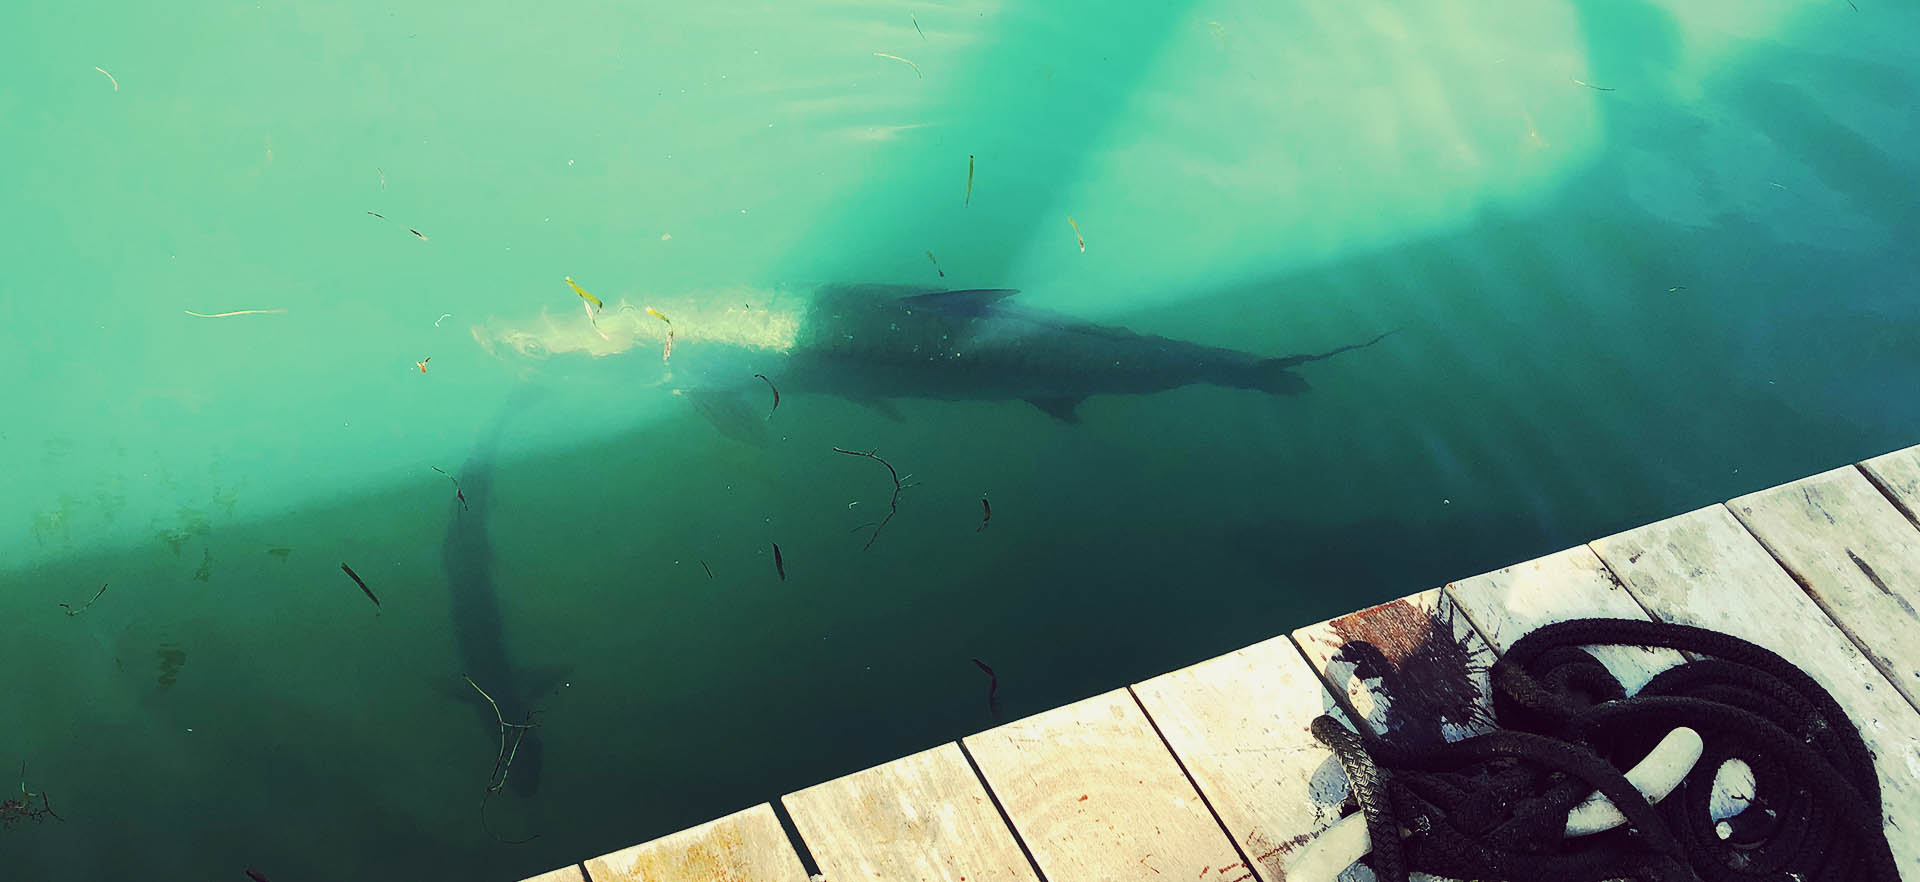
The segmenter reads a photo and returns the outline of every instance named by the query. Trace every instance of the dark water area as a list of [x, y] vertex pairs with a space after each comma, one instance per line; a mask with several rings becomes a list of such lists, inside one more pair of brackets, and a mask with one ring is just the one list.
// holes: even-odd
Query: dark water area
[[[11, 37], [0, 156], [27, 173], [0, 188], [33, 222], [2, 244], [9, 423], [1, 432], [0, 770], [19, 764], [64, 818], [0, 829], [4, 878], [292, 879], [519, 878], [663, 834], [994, 725], [978, 657], [997, 671], [1002, 721], [1107, 691], [1313, 622], [1920, 441], [1920, 322], [1915, 11], [1776, 3], [1660, 5], [1639, 2], [1480, 9], [1177, 4], [1132, 14], [1082, 4], [568, 11], [238, 5], [178, 22], [105, 6], [33, 11]], [[617, 307], [672, 303], [687, 364], [706, 308], [760, 308], [823, 281], [1022, 289], [1011, 302], [1132, 331], [1267, 356], [1316, 353], [1393, 332], [1378, 344], [1300, 367], [1297, 396], [1195, 384], [1151, 394], [1093, 394], [1068, 423], [1025, 402], [934, 393], [875, 402], [799, 387], [711, 397], [664, 382], [658, 343], [530, 361], [480, 345], [469, 328], [511, 327], [600, 347], [566, 275]], [[538, 722], [498, 794], [485, 796], [501, 733], [462, 675], [498, 693], [504, 717]], [[894, 490], [885, 466], [833, 450], [875, 451], [905, 475], [897, 516], [872, 536]], [[214, 320], [181, 314], [284, 308]]]

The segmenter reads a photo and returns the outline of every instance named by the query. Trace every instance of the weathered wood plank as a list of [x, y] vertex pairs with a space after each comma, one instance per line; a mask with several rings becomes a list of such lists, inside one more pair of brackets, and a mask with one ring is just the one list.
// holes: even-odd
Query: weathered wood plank
[[1860, 467], [1878, 488], [1882, 490], [1911, 522], [1920, 524], [1920, 444], [1861, 462]]
[[523, 880], [523, 882], [586, 882], [586, 878], [579, 865], [569, 865]]
[[1590, 543], [1597, 554], [1623, 581], [1634, 597], [1658, 619], [1695, 625], [1734, 635], [1777, 652], [1820, 681], [1856, 724], [1875, 758], [1882, 785], [1883, 810], [1896, 858], [1908, 873], [1920, 873], [1920, 820], [1920, 716], [1744, 528], [1726, 507], [1717, 505]]
[[1438, 744], [1488, 730], [1489, 696], [1488, 667], [1494, 659], [1490, 648], [1439, 589], [1433, 589], [1293, 631], [1293, 639], [1333, 691], [1345, 694], [1354, 709], [1378, 735], [1408, 746]]
[[770, 805], [762, 804], [706, 824], [583, 862], [591, 882], [806, 882], [808, 877]]
[[[1446, 591], [1457, 607], [1498, 652], [1503, 654], [1519, 638], [1544, 625], [1580, 618], [1648, 619], [1646, 613], [1589, 547], [1577, 547], [1447, 585]], [[1631, 694], [1662, 670], [1684, 661], [1683, 655], [1672, 650], [1622, 646], [1589, 648]]]
[[1347, 797], [1347, 781], [1337, 761], [1308, 731], [1312, 719], [1325, 712], [1347, 720], [1318, 678], [1286, 636], [1282, 636], [1137, 684], [1132, 690], [1244, 854], [1255, 863], [1264, 879], [1281, 880], [1286, 855], [1340, 818], [1340, 807]]
[[1218, 869], [1238, 865], [1242, 860], [1129, 692], [1117, 690], [965, 738], [963, 742], [1046, 877], [1051, 880], [1199, 879], [1221, 882], [1256, 878], [1244, 866], [1224, 875]]
[[1920, 708], [1920, 622], [1920, 533], [1857, 468], [1846, 467], [1731, 500], [1727, 506], [1912, 706]]
[[830, 880], [897, 880], [919, 882], [1038, 882], [1034, 871], [957, 744], [948, 744], [791, 794], [782, 799], [820, 870]]

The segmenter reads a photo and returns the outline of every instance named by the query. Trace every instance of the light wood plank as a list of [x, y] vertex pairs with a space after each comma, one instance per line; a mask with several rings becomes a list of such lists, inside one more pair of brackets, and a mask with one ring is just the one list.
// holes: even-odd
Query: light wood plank
[[585, 882], [586, 878], [579, 865], [569, 865], [523, 880], [523, 882]]
[[[1584, 545], [1447, 585], [1446, 591], [1458, 608], [1501, 655], [1517, 640], [1542, 626], [1578, 618], [1615, 618], [1647, 620], [1647, 614], [1592, 551]], [[1673, 650], [1615, 645], [1589, 648], [1632, 695], [1661, 670], [1683, 662], [1684, 656]]]
[[1348, 794], [1346, 776], [1329, 751], [1312, 736], [1307, 726], [1321, 713], [1330, 713], [1346, 722], [1347, 717], [1287, 637], [1282, 636], [1137, 684], [1132, 690], [1245, 855], [1256, 864], [1265, 879], [1281, 880], [1286, 856], [1335, 821]]
[[1036, 874], [956, 743], [948, 744], [791, 794], [782, 800], [823, 875], [830, 880], [899, 880], [903, 882], [1037, 882]]
[[1864, 461], [1859, 466], [1867, 475], [1894, 503], [1911, 522], [1920, 524], [1920, 444]]
[[1717, 505], [1593, 542], [1593, 549], [1644, 607], [1661, 620], [1696, 625], [1730, 634], [1775, 651], [1820, 681], [1856, 724], [1875, 758], [1881, 781], [1883, 809], [1895, 857], [1908, 873], [1920, 873], [1920, 820], [1920, 716], [1724, 507]]
[[1224, 875], [1217, 870], [1242, 863], [1241, 859], [1129, 692], [1117, 690], [965, 738], [963, 742], [1046, 877], [1057, 882], [1079, 880], [1206, 879], [1217, 882], [1257, 878], [1243, 867]]
[[1727, 504], [1735, 515], [1906, 699], [1920, 709], [1920, 627], [1920, 533], [1857, 468], [1849, 466], [1735, 499]]
[[1332, 690], [1346, 695], [1352, 707], [1378, 735], [1409, 747], [1451, 741], [1488, 730], [1489, 685], [1487, 669], [1494, 659], [1490, 648], [1463, 615], [1458, 615], [1439, 589], [1433, 589], [1293, 631], [1294, 641]]
[[584, 865], [591, 882], [806, 882], [808, 877], [770, 805], [762, 804], [702, 825], [586, 861]]

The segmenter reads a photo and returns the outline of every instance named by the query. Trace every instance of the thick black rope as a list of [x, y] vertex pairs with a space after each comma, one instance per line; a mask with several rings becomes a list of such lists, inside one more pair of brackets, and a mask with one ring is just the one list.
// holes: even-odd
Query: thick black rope
[[[1713, 630], [1639, 620], [1582, 619], [1545, 626], [1520, 639], [1491, 669], [1496, 730], [1439, 747], [1402, 748], [1323, 716], [1311, 725], [1316, 737], [1334, 750], [1367, 821], [1373, 852], [1368, 861], [1382, 882], [1405, 882], [1410, 871], [1483, 882], [1636, 879], [1652, 882], [1746, 882], [1798, 879], [1802, 882], [1898, 882], [1899, 875], [1882, 826], [1880, 790], [1871, 755], [1853, 723], [1815, 679], [1771, 651]], [[1650, 804], [1623, 777], [1660, 738], [1681, 725], [1700, 733], [1706, 750], [1677, 790], [1656, 805]], [[1614, 644], [1677, 649], [1705, 657], [1661, 672], [1631, 698], [1607, 669], [1581, 646]], [[1755, 790], [1745, 810], [1719, 824], [1707, 812], [1715, 771], [1729, 758], [1741, 758], [1754, 771]], [[1611, 831], [1570, 839], [1563, 837], [1567, 813], [1596, 789], [1607, 796], [1628, 820]]]

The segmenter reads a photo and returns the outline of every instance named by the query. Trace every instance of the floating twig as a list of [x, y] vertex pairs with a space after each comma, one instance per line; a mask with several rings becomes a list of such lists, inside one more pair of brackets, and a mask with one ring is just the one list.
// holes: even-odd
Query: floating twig
[[902, 62], [913, 68], [917, 78], [924, 78], [920, 70], [916, 64], [910, 60], [894, 55], [882, 52], [874, 52], [875, 56], [886, 58]]
[[494, 767], [489, 777], [485, 795], [482, 800], [480, 810], [483, 828], [496, 840], [510, 844], [521, 844], [539, 838], [538, 834], [516, 840], [509, 840], [499, 837], [488, 825], [485, 811], [486, 805], [491, 796], [506, 786], [511, 764], [516, 756], [518, 748], [528, 732], [540, 725], [532, 721], [535, 712], [529, 712], [525, 723], [506, 723], [495, 699], [464, 673], [461, 677], [486, 700], [494, 711], [499, 728], [500, 744]]
[[786, 579], [784, 568], [784, 562], [781, 550], [777, 543], [771, 543], [773, 555], [776, 566], [776, 571], [780, 580], [784, 582]]
[[[429, 237], [416, 229], [409, 227], [402, 227], [422, 241], [430, 241]], [[366, 214], [382, 219], [388, 219], [385, 215], [369, 210]]]
[[1000, 704], [997, 696], [998, 686], [997, 674], [989, 665], [977, 658], [973, 658], [971, 662], [990, 677], [988, 697], [988, 705], [991, 716], [997, 720], [1000, 715]]
[[118, 88], [117, 79], [110, 73], [104, 69], [96, 65], [94, 69], [106, 76], [110, 81], [112, 85], [113, 91], [117, 92]]
[[889, 513], [875, 525], [873, 533], [862, 550], [869, 549], [887, 524], [897, 513], [898, 503], [902, 492], [913, 485], [903, 483], [904, 480], [893, 466], [884, 459], [877, 456], [875, 451], [862, 452], [833, 447], [834, 452], [873, 459], [888, 469], [893, 483], [893, 491], [891, 496]]
[[652, 307], [647, 307], [643, 310], [648, 314], [664, 322], [667, 326], [667, 332], [663, 352], [663, 363], [669, 361], [674, 341], [674, 329], [671, 320], [660, 311]]
[[383, 170], [377, 167], [376, 171], [379, 175], [381, 187], [383, 191], [387, 189], [387, 179]]
[[987, 497], [983, 495], [981, 500], [983, 509], [983, 516], [976, 532], [984, 531], [989, 525], [991, 517], [991, 507]]
[[[18, 798], [9, 798], [0, 802], [0, 829], [9, 829], [23, 821], [40, 821], [47, 817], [52, 817], [57, 820], [66, 820], [51, 809], [49, 797], [43, 792], [38, 793], [29, 791], [26, 784], [26, 763], [23, 760]], [[41, 807], [34, 808], [31, 801], [36, 798], [41, 799]]]
[[219, 318], [249, 315], [283, 314], [288, 311], [282, 307], [272, 309], [252, 309], [232, 311], [213, 314], [204, 314], [189, 310], [182, 310], [188, 315], [205, 318]]
[[709, 580], [714, 580], [714, 575], [710, 567], [703, 558], [700, 562], [704, 569]]
[[377, 610], [380, 606], [380, 602], [377, 597], [351, 567], [342, 562], [341, 568], [359, 587], [371, 601], [375, 603]]
[[86, 611], [103, 595], [108, 585], [104, 583], [93, 597], [84, 604], [76, 608], [66, 603], [62, 602], [57, 604], [65, 610], [65, 614], [70, 617], [78, 615]]
[[430, 361], [432, 357], [426, 357], [419, 361], [415, 362], [417, 369], [423, 374], [427, 372], [427, 365]]
[[1085, 241], [1074, 220], [1070, 215], [1067, 219], [1075, 234], [1078, 245], [1081, 253], [1085, 253], [1086, 249]]
[[464, 492], [460, 486], [457, 478], [437, 467], [431, 467], [435, 471], [449, 478], [456, 488], [456, 499], [460, 502], [463, 511], [470, 510], [468, 503], [464, 496]]
[[926, 40], [924, 33], [918, 24], [917, 18], [910, 13], [910, 19], [916, 29], [916, 31], [922, 38], [924, 43]]
[[932, 263], [941, 278], [945, 277], [944, 271], [938, 267], [937, 259], [932, 252], [929, 250], [925, 252], [929, 259]]
[[1570, 78], [1575, 84], [1599, 91], [1616, 91], [1611, 87], [1603, 87], [1592, 84], [1576, 78]]
[[756, 373], [754, 376], [759, 378], [766, 382], [773, 394], [773, 404], [767, 418], [769, 420], [778, 407], [780, 402], [780, 392], [771, 380], [766, 375]]
[[965, 200], [963, 202], [963, 207], [970, 206], [970, 196], [974, 178], [975, 156], [970, 153], [969, 160]]
[[444, 319], [453, 316], [449, 312], [441, 316], [435, 321], [434, 326], [436, 327], [440, 327], [441, 323]]

